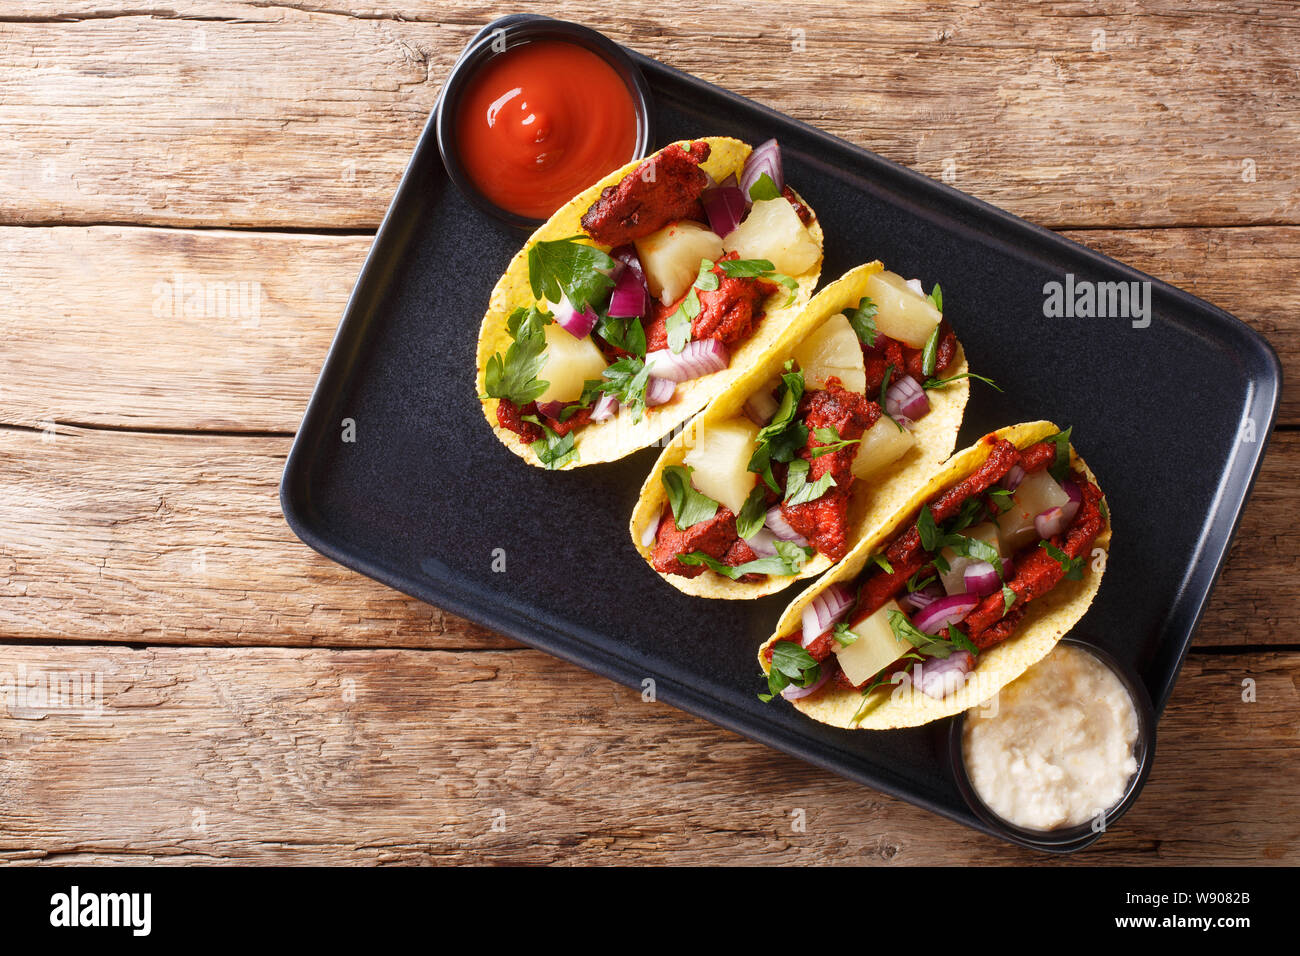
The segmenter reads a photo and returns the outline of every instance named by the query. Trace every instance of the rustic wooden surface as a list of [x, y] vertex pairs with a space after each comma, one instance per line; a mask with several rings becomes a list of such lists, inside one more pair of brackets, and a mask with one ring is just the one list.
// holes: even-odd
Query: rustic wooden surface
[[[7, 861], [1044, 863], [1042, 859], [813, 769], [344, 571], [299, 544], [280, 517], [275, 489], [288, 447], [360, 263], [449, 64], [477, 26], [502, 13], [544, 5], [373, 0], [348, 12], [348, 4], [201, 2], [166, 8], [107, 0], [51, 0], [0, 15], [0, 447], [0, 674], [99, 674], [102, 713], [0, 703], [0, 858]], [[582, 0], [543, 7], [936, 177], [948, 170], [960, 188], [1197, 293], [1267, 334], [1291, 376], [1300, 370], [1300, 216], [1294, 148], [1300, 137], [1300, 10], [1292, 3], [808, 3], [751, 2], [740, 25], [682, 0], [606, 4]], [[1286, 394], [1260, 482], [1161, 729], [1160, 756], [1142, 800], [1111, 835], [1070, 863], [1293, 863], [1300, 861], [1296, 574], [1300, 569], [1300, 400]], [[215, 321], [159, 315], [156, 287], [177, 275], [217, 282], [260, 282], [261, 314]]]

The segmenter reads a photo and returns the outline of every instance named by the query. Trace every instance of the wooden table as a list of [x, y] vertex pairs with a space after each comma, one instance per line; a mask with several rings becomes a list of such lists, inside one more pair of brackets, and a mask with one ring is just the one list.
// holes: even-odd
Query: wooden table
[[[530, 4], [371, 0], [352, 13], [312, 0], [183, 3], [184, 13], [121, 0], [32, 0], [0, 14], [0, 672], [37, 689], [0, 707], [0, 858], [11, 861], [960, 863], [1049, 862], [780, 755], [382, 587], [318, 557], [291, 534], [278, 511], [277, 484], [290, 443], [353, 281], [449, 65], [479, 24]], [[680, 0], [570, 1], [545, 11], [588, 23], [642, 52], [757, 99], [1195, 292], [1266, 333], [1293, 379], [1300, 367], [1300, 208], [1295, 149], [1300, 140], [1300, 8], [1286, 2], [959, 3], [747, 2], [743, 14]], [[1237, 542], [1161, 726], [1160, 755], [1143, 798], [1115, 832], [1070, 863], [1300, 862], [1298, 695], [1300, 599], [1300, 399], [1289, 393]], [[176, 283], [257, 283], [260, 309], [214, 318], [169, 308]], [[96, 707], [77, 713], [38, 698], [51, 675], [86, 676]]]

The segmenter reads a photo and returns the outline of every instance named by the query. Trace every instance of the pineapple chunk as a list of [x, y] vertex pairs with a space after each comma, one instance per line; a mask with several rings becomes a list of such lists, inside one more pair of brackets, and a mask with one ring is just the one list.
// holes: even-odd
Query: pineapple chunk
[[[940, 551], [940, 557], [948, 563], [950, 570], [939, 574], [945, 591], [948, 595], [962, 594], [967, 592], [964, 579], [964, 571], [969, 565], [977, 563], [977, 559], [957, 554], [952, 548], [946, 547]], [[999, 545], [999, 526], [991, 522], [985, 522], [956, 533], [969, 537], [984, 541], [998, 551], [1000, 556], [1004, 553]]]
[[825, 322], [794, 349], [792, 354], [804, 374], [806, 387], [810, 390], [825, 388], [828, 379], [833, 376], [839, 377], [843, 388], [862, 394], [865, 389], [865, 375], [863, 354], [859, 340], [848, 320], [843, 314], [837, 313]]
[[899, 274], [885, 271], [870, 276], [864, 290], [876, 305], [878, 310], [875, 319], [876, 328], [885, 335], [914, 348], [922, 348], [943, 316], [925, 296], [918, 294]]
[[723, 240], [700, 223], [684, 220], [671, 223], [656, 232], [636, 241], [635, 245], [651, 293], [667, 306], [683, 296], [696, 279], [703, 259], [716, 260], [723, 255]]
[[866, 618], [853, 624], [851, 629], [858, 639], [845, 646], [836, 645], [835, 652], [843, 672], [853, 684], [858, 685], [869, 679], [913, 648], [910, 643], [895, 636], [889, 622], [889, 612], [894, 611], [903, 612], [895, 600], [890, 600]]
[[684, 455], [684, 463], [694, 469], [690, 479], [696, 490], [714, 499], [738, 516], [758, 477], [747, 469], [748, 464], [757, 446], [758, 427], [747, 419], [737, 417], [697, 430], [694, 446]]
[[771, 261], [776, 271], [791, 276], [801, 275], [818, 262], [822, 251], [785, 198], [756, 201], [744, 221], [722, 240], [725, 252], [737, 252], [740, 259], [765, 259]]
[[863, 434], [852, 463], [852, 474], [859, 479], [868, 478], [906, 454], [916, 443], [911, 431], [905, 428], [901, 429], [894, 421], [883, 415]]
[[547, 345], [546, 361], [538, 377], [549, 382], [548, 388], [537, 400], [541, 403], [555, 401], [568, 402], [580, 400], [586, 380], [600, 380], [607, 365], [605, 358], [589, 336], [577, 340], [557, 323], [550, 323], [543, 330]]
[[1004, 554], [1013, 554], [1029, 544], [1039, 539], [1034, 520], [1037, 515], [1053, 507], [1061, 506], [1068, 502], [1069, 496], [1047, 471], [1043, 470], [1028, 474], [1017, 488], [1011, 499], [1011, 509], [999, 518], [1000, 536]]

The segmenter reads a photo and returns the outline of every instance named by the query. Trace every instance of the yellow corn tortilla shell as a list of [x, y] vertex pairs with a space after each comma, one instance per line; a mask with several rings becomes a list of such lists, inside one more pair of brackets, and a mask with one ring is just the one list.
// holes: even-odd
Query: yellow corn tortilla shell
[[[666, 447], [644, 484], [629, 526], [633, 542], [645, 560], [650, 563], [653, 548], [642, 545], [642, 532], [662, 513], [667, 497], [660, 478], [665, 468], [681, 464], [694, 442], [697, 429], [708, 429], [708, 424], [742, 416], [744, 403], [761, 386], [778, 377], [795, 347], [827, 320], [861, 301], [869, 277], [884, 268], [878, 260], [856, 267], [820, 291], [797, 316], [774, 347], [722, 393]], [[855, 480], [851, 489], [848, 538], [850, 550], [863, 533], [909, 502], [930, 473], [953, 452], [969, 393], [969, 380], [964, 378], [928, 393], [931, 409], [913, 428], [915, 443], [905, 455], [872, 478]], [[693, 578], [670, 574], [659, 575], [678, 590], [694, 596], [723, 599], [755, 599], [781, 590], [795, 581], [822, 574], [834, 562], [819, 553], [806, 563], [797, 576], [768, 575], [763, 581], [749, 583], [734, 581], [709, 570]], [[969, 370], [960, 343], [945, 376], [962, 374]]]
[[[852, 720], [865, 702], [859, 691], [833, 685], [814, 697], [793, 701], [793, 706], [815, 720], [844, 729], [886, 729], [917, 726], [959, 713], [985, 702], [1047, 654], [1086, 612], [1099, 588], [1105, 565], [1104, 556], [1098, 569], [1095, 558], [1086, 559], [1084, 577], [1078, 581], [1062, 580], [1051, 592], [1031, 602], [1013, 637], [978, 655], [973, 680], [939, 701], [912, 688], [909, 682], [884, 687], [871, 695], [883, 703], [872, 703], [859, 723]], [[765, 675], [770, 669], [763, 652], [776, 641], [801, 631], [802, 610], [825, 588], [838, 581], [850, 582], [858, 576], [870, 558], [914, 522], [921, 506], [978, 468], [989, 456], [988, 436], [957, 454], [933, 474], [911, 501], [859, 542], [841, 564], [796, 599], [784, 611], [772, 637], [760, 648], [759, 661]], [[1061, 431], [1053, 422], [1041, 421], [1006, 427], [991, 434], [1024, 448]], [[1093, 547], [1108, 551], [1112, 528], [1108, 514]], [[1096, 485], [1095, 476], [1071, 446], [1071, 464]]]
[[[728, 369], [678, 384], [672, 399], [664, 405], [646, 409], [639, 424], [624, 409], [607, 421], [585, 425], [574, 433], [578, 455], [557, 470], [613, 461], [657, 442], [693, 416], [738, 377], [778, 339], [789, 323], [811, 296], [820, 276], [821, 257], [810, 270], [794, 278], [798, 286], [793, 302], [786, 304], [791, 292], [782, 286], [764, 305], [765, 315], [752, 335], [731, 352]], [[513, 342], [506, 329], [507, 318], [517, 308], [536, 304], [529, 281], [528, 252], [536, 242], [557, 240], [584, 234], [580, 219], [605, 188], [618, 182], [645, 160], [637, 160], [612, 173], [565, 204], [531, 236], [512, 261], [494, 289], [480, 331], [477, 349], [476, 397], [485, 394], [485, 374], [489, 359], [496, 353], [504, 354]], [[752, 147], [738, 140], [724, 137], [703, 137], [711, 145], [710, 157], [700, 166], [719, 182], [734, 173], [738, 178]], [[545, 467], [531, 447], [497, 422], [497, 399], [481, 400], [483, 414], [500, 441], [531, 465]], [[819, 247], [823, 247], [823, 232], [817, 218], [806, 228]]]

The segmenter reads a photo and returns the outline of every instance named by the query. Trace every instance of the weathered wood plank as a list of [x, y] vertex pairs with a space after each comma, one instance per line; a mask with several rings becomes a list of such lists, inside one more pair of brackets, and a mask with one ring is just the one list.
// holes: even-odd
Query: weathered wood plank
[[[346, 571], [309, 550], [292, 535], [279, 511], [277, 487], [291, 439], [278, 437], [150, 434], [58, 427], [49, 432], [0, 428], [0, 638], [215, 645], [509, 647], [508, 641]], [[1278, 520], [1300, 512], [1300, 432], [1276, 433], [1226, 571], [1195, 640], [1202, 646], [1291, 645], [1300, 631], [1300, 610], [1294, 600], [1294, 582], [1300, 570], [1300, 534], [1293, 520]]]
[[[318, 863], [779, 863], [928, 864], [1197, 863], [1294, 864], [1300, 860], [1300, 821], [1276, 809], [1290, 805], [1300, 781], [1294, 722], [1300, 653], [1191, 657], [1161, 727], [1156, 767], [1138, 806], [1095, 847], [1066, 861], [1016, 849], [793, 760], [536, 652], [290, 651], [2, 647], [0, 674], [42, 688], [50, 671], [100, 677], [102, 712], [85, 716], [47, 707], [0, 704], [0, 860], [68, 863], [152, 861]], [[1255, 681], [1256, 702], [1243, 703], [1241, 682]]]
[[[1297, 172], [1290, 158], [1300, 127], [1300, 85], [1295, 82], [1294, 51], [1300, 39], [1300, 15], [1290, 3], [1053, 3], [872, 4], [753, 2], [741, 22], [684, 0], [633, 0], [614, 10], [598, 0], [569, 0], [546, 11], [588, 23], [642, 52], [749, 96], [1041, 223], [1054, 226], [1295, 223], [1298, 212]], [[163, 224], [358, 227], [376, 226], [453, 58], [477, 27], [501, 12], [493, 3], [424, 0], [369, 4], [353, 17], [328, 4], [199, 2], [181, 13], [134, 4], [69, 0], [11, 17], [0, 34], [0, 118], [12, 146], [0, 156], [0, 221], [15, 223], [133, 222]]]
[[[32, 425], [53, 421], [136, 428], [295, 431], [370, 241], [369, 237], [127, 227], [0, 227], [0, 336], [0, 423]], [[1071, 237], [1191, 291], [1234, 313], [1268, 336], [1281, 356], [1288, 378], [1300, 381], [1300, 234], [1300, 226], [1214, 229], [1097, 230], [1068, 233]], [[1300, 391], [1285, 392], [1279, 421], [1300, 425]], [[192, 300], [199, 314], [187, 314], [186, 299]], [[84, 374], [90, 356], [96, 373]]]

